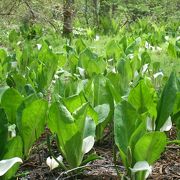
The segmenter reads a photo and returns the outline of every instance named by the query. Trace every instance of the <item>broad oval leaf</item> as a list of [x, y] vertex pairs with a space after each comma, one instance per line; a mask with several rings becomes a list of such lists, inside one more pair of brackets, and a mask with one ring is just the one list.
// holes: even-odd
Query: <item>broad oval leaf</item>
[[136, 143], [134, 151], [134, 157], [136, 161], [147, 161], [150, 165], [154, 163], [160, 156], [163, 151], [164, 151], [166, 144], [166, 135], [162, 132], [150, 132], [141, 137], [137, 143]]
[[44, 130], [45, 124], [46, 116], [48, 105], [47, 101], [39, 99], [40, 100], [36, 100], [31, 103], [24, 108], [20, 109], [17, 117], [17, 122], [18, 128], [22, 137], [24, 144], [24, 151], [25, 155], [27, 155], [29, 151], [29, 150], [37, 138], [39, 138], [39, 137]]
[[119, 149], [125, 154], [127, 153], [127, 148], [130, 142], [130, 139], [132, 135], [136, 129], [136, 124], [138, 117], [137, 111], [127, 102], [125, 101], [123, 101], [115, 107], [114, 122], [114, 128], [115, 138], [115, 142]]
[[18, 108], [22, 102], [23, 98], [22, 97], [17, 90], [13, 89], [14, 88], [10, 88], [6, 90], [3, 95], [1, 99], [1, 104], [5, 111], [7, 115], [8, 119], [9, 122], [13, 124], [14, 123], [16, 122], [16, 113]]
[[141, 80], [136, 87], [135, 87], [131, 90], [128, 98], [128, 102], [129, 102], [137, 109], [139, 113], [143, 113], [148, 111], [151, 112], [152, 110], [153, 115], [157, 113], [155, 113], [156, 109], [156, 104], [154, 102], [154, 98], [153, 100], [154, 94], [154, 89], [152, 87], [148, 86], [148, 84], [145, 80]]
[[0, 144], [0, 151], [1, 149], [0, 154], [1, 157], [1, 154], [5, 145], [6, 145], [8, 138], [8, 122], [7, 117], [4, 111], [4, 109], [0, 108], [0, 139], [1, 137]]
[[98, 116], [98, 124], [104, 122], [102, 121], [106, 120], [107, 116], [108, 117], [110, 110], [110, 108], [108, 104], [102, 104], [100, 105], [99, 105], [95, 107], [95, 111], [97, 112]]
[[0, 103], [1, 105], [1, 100], [3, 93], [10, 87], [7, 86], [3, 86], [5, 87], [0, 87]]
[[85, 125], [85, 119], [87, 111], [87, 103], [82, 105], [80, 108], [76, 109], [72, 115], [71, 114], [66, 107], [62, 104], [57, 102], [58, 103], [53, 103], [50, 108], [48, 126], [52, 132], [57, 134], [59, 143], [59, 147], [71, 168], [77, 167], [81, 164], [83, 156], [82, 149], [83, 138]]

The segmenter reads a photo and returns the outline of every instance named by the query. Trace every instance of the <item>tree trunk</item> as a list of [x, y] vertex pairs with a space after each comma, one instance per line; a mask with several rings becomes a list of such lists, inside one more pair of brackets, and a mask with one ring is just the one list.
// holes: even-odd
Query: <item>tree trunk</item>
[[109, 16], [110, 6], [111, 5], [109, 5], [107, 0], [100, 0], [100, 11], [99, 12], [100, 16]]
[[89, 25], [88, 16], [88, 0], [85, 0], [85, 8], [84, 13], [87, 26]]
[[117, 3], [113, 3], [112, 6], [112, 17], [114, 17], [118, 7], [118, 4]]
[[98, 0], [93, 0], [93, 12], [94, 20], [94, 24], [95, 26], [99, 26], [99, 21], [98, 8]]
[[64, 16], [63, 24], [63, 35], [69, 37], [73, 30], [73, 24], [72, 26], [73, 18], [73, 12], [74, 14], [73, 8], [74, 0], [66, 0], [64, 1], [63, 12], [63, 18]]
[[108, 33], [110, 32], [112, 27], [111, 24], [110, 9], [111, 9], [110, 4], [111, 3], [107, 1], [109, 0], [100, 0], [100, 4], [99, 15], [99, 25], [100, 25], [99, 27], [103, 29], [104, 33]]

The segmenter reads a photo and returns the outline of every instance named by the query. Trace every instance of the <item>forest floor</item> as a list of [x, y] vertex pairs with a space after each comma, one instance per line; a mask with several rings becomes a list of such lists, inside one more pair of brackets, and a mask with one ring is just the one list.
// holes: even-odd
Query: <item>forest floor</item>
[[[114, 163], [112, 149], [112, 144], [110, 138], [104, 141], [100, 144], [96, 144], [92, 151], [96, 152], [96, 153], [103, 158], [94, 161], [85, 168], [81, 174], [72, 173], [64, 173], [59, 167], [49, 172], [49, 168], [45, 163], [48, 156], [50, 156], [49, 151], [47, 147], [46, 140], [47, 133], [49, 133], [48, 129], [36, 143], [32, 149], [31, 154], [28, 160], [23, 163], [20, 167], [20, 169], [18, 172], [18, 178], [16, 179], [23, 180], [65, 180], [67, 179], [72, 180], [76, 179], [89, 180], [118, 180], [117, 172]], [[170, 144], [166, 147], [166, 151], [162, 154], [160, 159], [154, 164], [152, 173], [148, 179], [151, 180], [180, 180], [180, 146], [174, 144]], [[120, 174], [124, 174], [125, 170], [121, 163], [119, 159], [117, 161], [117, 168]], [[51, 145], [53, 153], [58, 156], [58, 151], [55, 141]], [[169, 132], [169, 137], [172, 141], [175, 137], [175, 131], [174, 129]]]

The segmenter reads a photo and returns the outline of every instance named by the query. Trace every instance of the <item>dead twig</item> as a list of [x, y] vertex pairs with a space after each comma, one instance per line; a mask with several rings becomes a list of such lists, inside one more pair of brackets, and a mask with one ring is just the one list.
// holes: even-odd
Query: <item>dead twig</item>
[[109, 167], [113, 168], [117, 168], [117, 167], [121, 169], [123, 171], [124, 171], [124, 167], [123, 166], [107, 165], [93, 164], [88, 164], [86, 165], [77, 167], [63, 172], [55, 179], [58, 180], [62, 178], [62, 176], [67, 175], [68, 175], [68, 174], [81, 169], [94, 167], [98, 167], [111, 168]]

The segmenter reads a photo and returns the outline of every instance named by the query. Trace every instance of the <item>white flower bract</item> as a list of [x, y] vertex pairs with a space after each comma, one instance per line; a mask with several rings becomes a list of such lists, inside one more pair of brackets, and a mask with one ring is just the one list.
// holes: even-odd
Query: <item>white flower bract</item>
[[22, 163], [22, 159], [18, 157], [14, 157], [14, 158], [3, 160], [0, 161], [0, 176], [3, 176], [14, 164], [20, 162], [18, 163]]
[[[59, 165], [59, 164], [53, 157], [49, 157], [46, 159], [46, 163], [49, 167], [51, 171], [52, 170], [58, 167]], [[61, 163], [63, 161], [63, 157], [61, 155], [57, 157], [57, 160]]]
[[89, 136], [83, 139], [82, 151], [84, 155], [85, 154], [87, 153], [93, 148], [95, 140], [93, 136]]
[[145, 177], [146, 179], [149, 175], [150, 174], [152, 173], [152, 166], [149, 165], [147, 161], [138, 161], [140, 162], [136, 162], [133, 168], [130, 168], [132, 173], [134, 173], [142, 171], [146, 171], [146, 173]]
[[170, 115], [164, 124], [160, 129], [161, 132], [165, 131], [169, 131], [172, 127], [172, 123]]
[[16, 137], [16, 125], [14, 124], [9, 126], [8, 125], [8, 130], [11, 134], [11, 137]]

